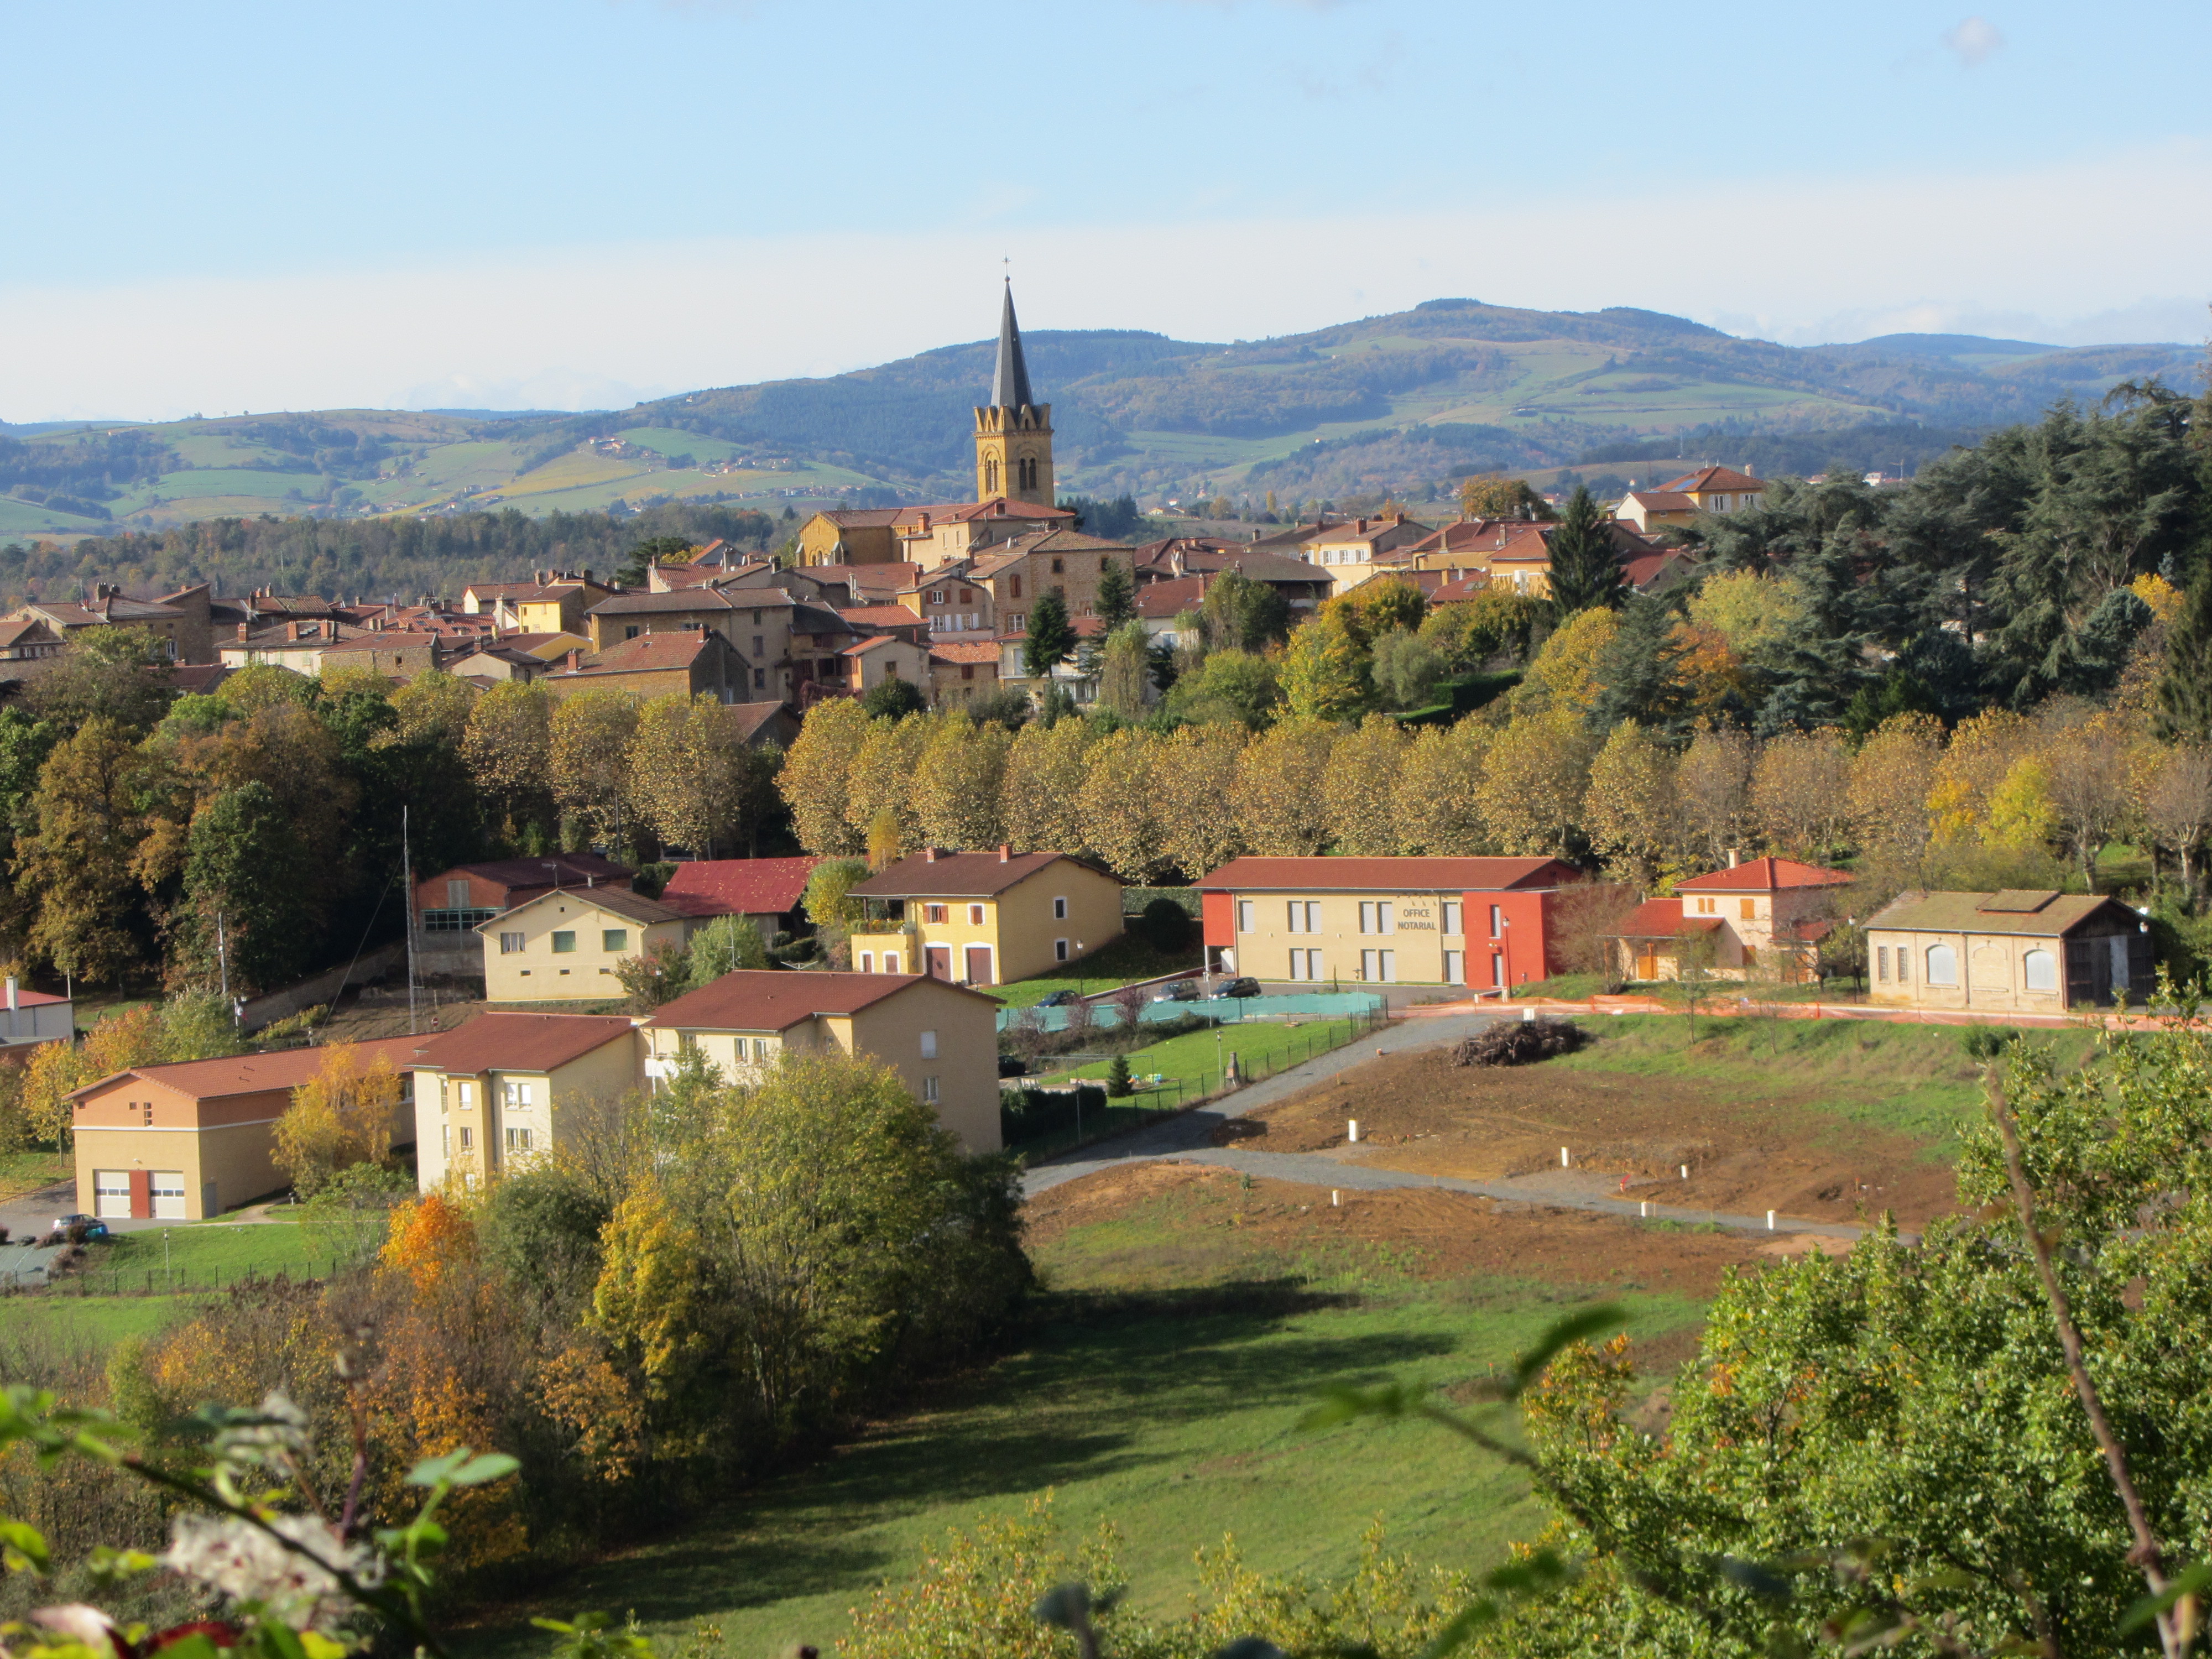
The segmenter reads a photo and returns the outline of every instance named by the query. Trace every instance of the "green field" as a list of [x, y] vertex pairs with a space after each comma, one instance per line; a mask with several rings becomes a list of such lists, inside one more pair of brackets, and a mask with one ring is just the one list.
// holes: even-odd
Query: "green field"
[[[1542, 1522], [1521, 1478], [1429, 1426], [1365, 1422], [1313, 1434], [1297, 1425], [1324, 1389], [1401, 1378], [1446, 1387], [1502, 1364], [1577, 1304], [1556, 1288], [1493, 1277], [1420, 1279], [1380, 1248], [1344, 1244], [1294, 1261], [1253, 1242], [1235, 1224], [1244, 1199], [1233, 1187], [1163, 1194], [1116, 1219], [1075, 1229], [1036, 1252], [1048, 1285], [1025, 1341], [1001, 1362], [813, 1467], [774, 1481], [668, 1536], [564, 1577], [539, 1601], [454, 1634], [457, 1651], [496, 1659], [544, 1651], [526, 1617], [599, 1607], [635, 1615], [653, 1635], [685, 1637], [700, 1623], [719, 1626], [732, 1659], [764, 1659], [797, 1641], [828, 1648], [872, 1585], [912, 1572], [928, 1544], [981, 1516], [1018, 1513], [1046, 1492], [1072, 1538], [1110, 1518], [1121, 1529], [1134, 1601], [1155, 1616], [1180, 1613], [1197, 1583], [1191, 1553], [1231, 1533], [1255, 1568], [1340, 1577], [1356, 1562], [1360, 1534], [1380, 1516], [1389, 1545], [1425, 1560], [1484, 1566]], [[1641, 1337], [1696, 1323], [1696, 1303], [1627, 1285], [1620, 1299]]]
[[[1247, 1077], [1263, 1076], [1341, 1045], [1364, 1029], [1359, 1022], [1345, 1019], [1317, 1019], [1291, 1023], [1250, 1021], [1224, 1024], [1211, 1031], [1194, 1031], [1128, 1053], [1127, 1059], [1132, 1077], [1158, 1073], [1167, 1081], [1160, 1094], [1171, 1100], [1177, 1096], [1176, 1083], [1192, 1097], [1218, 1089], [1225, 1057], [1233, 1055]], [[1088, 1064], [1073, 1072], [1042, 1073], [1045, 1080], [1103, 1079], [1111, 1064], [1108, 1061]], [[1040, 1068], [1054, 1064], [1049, 1059], [1040, 1062]], [[1200, 1012], [1204, 1005], [1188, 1005]]]
[[1091, 952], [1059, 971], [994, 988], [991, 994], [1009, 1007], [1024, 1008], [1059, 990], [1071, 990], [1085, 995], [1096, 995], [1121, 985], [1181, 971], [1194, 970], [1203, 963], [1202, 947], [1195, 939], [1182, 952], [1160, 952], [1133, 934], [1125, 934], [1112, 944]]

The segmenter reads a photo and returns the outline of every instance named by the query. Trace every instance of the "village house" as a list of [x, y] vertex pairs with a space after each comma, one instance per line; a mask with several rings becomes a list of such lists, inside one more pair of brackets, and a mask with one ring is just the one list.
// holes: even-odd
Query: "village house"
[[618, 1102], [641, 1085], [640, 1044], [634, 1021], [628, 1017], [490, 1012], [439, 1036], [390, 1040], [407, 1045], [412, 1073], [411, 1108], [418, 1189], [427, 1194], [453, 1181], [472, 1191], [498, 1171], [527, 1167], [549, 1158], [569, 1135], [599, 1133]]
[[76, 1035], [73, 1001], [69, 996], [35, 992], [23, 988], [16, 975], [9, 975], [0, 984], [0, 1051], [20, 1050], [52, 1042], [74, 1042]]
[[0, 684], [18, 687], [58, 665], [64, 651], [60, 637], [46, 623], [34, 617], [0, 622]]
[[679, 864], [659, 896], [661, 903], [696, 922], [726, 915], [741, 915], [752, 922], [765, 943], [773, 943], [778, 934], [796, 933], [804, 921], [802, 897], [814, 871], [824, 860], [813, 854], [787, 857], [701, 860]]
[[1629, 523], [1639, 532], [1690, 523], [1698, 513], [1723, 514], [1757, 507], [1766, 487], [1765, 483], [1749, 471], [1711, 464], [1670, 481], [1656, 489], [1631, 489], [1615, 509], [1615, 517]]
[[852, 696], [860, 696], [889, 680], [902, 680], [914, 686], [925, 702], [929, 699], [933, 661], [929, 647], [893, 635], [878, 633], [842, 647], [838, 653], [842, 676], [837, 688]]
[[1334, 585], [1329, 574], [1304, 558], [1267, 550], [1257, 544], [1213, 538], [1172, 538], [1142, 545], [1132, 550], [1133, 569], [1140, 593], [1152, 586], [1170, 582], [1181, 588], [1195, 578], [1198, 591], [1228, 571], [1271, 587], [1284, 597], [1295, 614], [1310, 614], [1331, 595]]
[[887, 1064], [971, 1154], [1000, 1149], [995, 999], [938, 979], [894, 974], [738, 970], [665, 1005], [641, 1026], [647, 1076], [656, 1081], [671, 1077], [687, 1054], [696, 1053], [730, 1083], [758, 1082], [785, 1058], [838, 1053]]
[[590, 569], [572, 574], [547, 570], [535, 573], [530, 582], [471, 583], [463, 592], [461, 607], [464, 615], [491, 614], [498, 629], [532, 632], [584, 633], [584, 617], [593, 606], [613, 595], [615, 589], [593, 579]]
[[1303, 550], [1307, 562], [1325, 568], [1332, 580], [1333, 593], [1341, 593], [1373, 575], [1377, 559], [1422, 541], [1431, 534], [1430, 526], [1413, 521], [1401, 511], [1385, 518], [1361, 518], [1323, 530], [1304, 543]]
[[970, 641], [945, 641], [929, 646], [930, 680], [927, 696], [932, 707], [956, 706], [993, 696], [1000, 687], [1001, 644], [994, 639]]
[[481, 939], [486, 1000], [495, 1004], [541, 1001], [604, 1001], [627, 994], [617, 974], [623, 964], [659, 945], [682, 948], [692, 928], [684, 912], [622, 888], [566, 888], [540, 893], [474, 927]]
[[1553, 909], [1558, 893], [1579, 873], [1558, 859], [1524, 857], [1247, 857], [1223, 865], [1199, 881], [1207, 967], [1212, 971], [1297, 982], [1433, 983], [1498, 992], [1552, 975], [1558, 965]]
[[[313, 1047], [216, 1059], [136, 1066], [111, 1075], [70, 1093], [77, 1207], [100, 1218], [204, 1219], [285, 1188], [289, 1180], [275, 1162], [275, 1123], [291, 1106], [294, 1090], [313, 1079], [328, 1057], [329, 1049]], [[402, 1075], [402, 1101], [392, 1127], [395, 1147], [414, 1142], [414, 1119], [404, 1087], [416, 1037], [372, 1040], [356, 1045], [364, 1061], [387, 1059]]]
[[592, 652], [604, 652], [613, 645], [648, 635], [712, 632], [721, 635], [744, 663], [749, 696], [757, 700], [781, 700], [793, 693], [792, 641], [793, 617], [805, 603], [776, 587], [736, 590], [718, 586], [702, 586], [662, 592], [633, 592], [617, 595], [595, 606], [587, 620]]
[[1618, 969], [1627, 978], [1646, 981], [1680, 979], [1686, 960], [1712, 976], [1736, 980], [1765, 977], [1780, 983], [1806, 983], [1818, 976], [1818, 947], [1840, 915], [1838, 895], [1853, 879], [1847, 873], [1781, 858], [1761, 857], [1675, 883], [1675, 896], [1646, 900], [1620, 925]]
[[193, 641], [194, 619], [186, 610], [161, 602], [131, 599], [114, 584], [94, 583], [92, 596], [81, 601], [31, 600], [18, 607], [9, 617], [10, 621], [38, 621], [64, 641], [71, 633], [95, 627], [131, 627], [143, 629], [163, 642], [168, 659], [179, 662], [189, 660], [185, 649]]
[[485, 861], [453, 867], [417, 880], [413, 896], [417, 927], [427, 934], [468, 935], [479, 924], [541, 893], [563, 888], [630, 888], [633, 871], [596, 854], [580, 851]]
[[1869, 1000], [1878, 1005], [1998, 1013], [2063, 1013], [2072, 1008], [2110, 1006], [2124, 998], [2142, 1006], [2154, 988], [2156, 958], [2146, 918], [2114, 898], [2022, 889], [1990, 893], [1908, 891], [1869, 918], [1865, 927]]
[[445, 641], [439, 634], [371, 629], [333, 642], [322, 653], [321, 660], [324, 669], [359, 668], [393, 679], [406, 680], [438, 669]]
[[851, 889], [864, 907], [864, 919], [854, 926], [849, 939], [852, 963], [860, 972], [915, 973], [975, 986], [1004, 984], [1046, 972], [1104, 946], [1124, 932], [1120, 880], [1110, 873], [1069, 855], [1049, 852], [1014, 854], [1005, 845], [992, 852], [951, 853], [933, 848], [900, 860]]
[[969, 563], [963, 562], [919, 575], [896, 592], [895, 602], [924, 621], [933, 641], [969, 636], [988, 639], [996, 631], [991, 591], [971, 579]]
[[708, 696], [724, 703], [751, 700], [753, 669], [721, 634], [708, 632], [646, 633], [613, 643], [589, 655], [573, 652], [566, 665], [542, 680], [557, 698], [584, 690], [614, 690], [641, 701], [672, 693], [690, 696]]

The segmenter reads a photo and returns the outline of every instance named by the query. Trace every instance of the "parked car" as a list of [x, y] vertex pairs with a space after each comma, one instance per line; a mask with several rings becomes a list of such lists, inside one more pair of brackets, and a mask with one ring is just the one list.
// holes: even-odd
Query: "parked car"
[[1053, 992], [1040, 999], [1034, 1006], [1042, 1008], [1050, 1008], [1072, 1005], [1079, 1000], [1076, 993], [1069, 988]]
[[96, 1220], [94, 1217], [83, 1213], [73, 1213], [57, 1218], [52, 1224], [52, 1231], [65, 1232], [73, 1226], [90, 1224]]
[[1262, 994], [1261, 988], [1256, 979], [1248, 976], [1239, 976], [1225, 981], [1212, 993], [1212, 1000], [1225, 1000], [1257, 998]]
[[1197, 1000], [1200, 996], [1200, 988], [1195, 981], [1183, 980], [1165, 985], [1155, 992], [1151, 1000], [1154, 1003], [1185, 1002]]
[[1018, 1055], [1002, 1054], [998, 1056], [998, 1074], [1000, 1079], [1025, 1077], [1030, 1073], [1029, 1063]]
[[112, 1235], [105, 1222], [88, 1215], [79, 1213], [58, 1218], [52, 1237], [72, 1243], [106, 1241]]

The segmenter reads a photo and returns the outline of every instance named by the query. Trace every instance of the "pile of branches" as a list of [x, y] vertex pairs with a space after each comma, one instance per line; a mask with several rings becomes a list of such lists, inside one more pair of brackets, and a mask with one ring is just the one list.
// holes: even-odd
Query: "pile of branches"
[[1588, 1043], [1588, 1035], [1581, 1026], [1565, 1020], [1541, 1018], [1533, 1021], [1498, 1022], [1477, 1036], [1462, 1040], [1453, 1048], [1450, 1058], [1454, 1065], [1486, 1066], [1525, 1065], [1576, 1052]]

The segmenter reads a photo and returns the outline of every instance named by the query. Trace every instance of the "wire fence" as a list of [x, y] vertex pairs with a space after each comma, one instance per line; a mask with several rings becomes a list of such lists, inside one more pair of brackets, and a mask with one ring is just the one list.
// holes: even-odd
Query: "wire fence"
[[[1290, 1071], [1321, 1054], [1347, 1046], [1389, 1022], [1388, 1010], [1380, 998], [1362, 997], [1364, 1006], [1298, 1036], [1280, 1048], [1249, 1060], [1232, 1055], [1226, 1065], [1186, 1076], [1161, 1077], [1156, 1085], [1140, 1085], [1130, 1097], [1109, 1097], [1097, 1079], [1048, 1089], [1032, 1086], [1002, 1091], [1002, 1128], [1008, 1148], [1035, 1158], [1056, 1153], [1173, 1117], [1223, 1095]], [[1010, 1112], [1006, 1097], [1018, 1093], [1025, 1097], [1059, 1097], [1059, 1100]], [[1132, 1059], [1133, 1084], [1137, 1079], [1139, 1053]]]
[[295, 1267], [275, 1270], [260, 1267], [179, 1267], [64, 1269], [51, 1277], [37, 1270], [0, 1276], [0, 1295], [21, 1292], [70, 1297], [162, 1297], [220, 1291], [284, 1280], [295, 1284], [338, 1275], [362, 1258], [333, 1257], [326, 1264], [305, 1261]]

